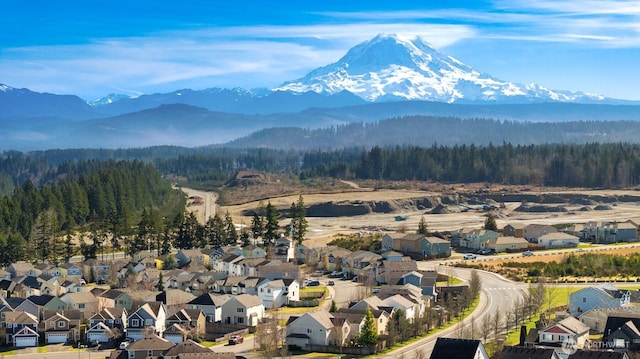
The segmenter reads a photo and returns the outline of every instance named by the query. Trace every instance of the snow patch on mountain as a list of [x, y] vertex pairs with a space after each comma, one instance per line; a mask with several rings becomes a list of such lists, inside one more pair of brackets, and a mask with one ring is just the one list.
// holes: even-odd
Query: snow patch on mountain
[[284, 83], [273, 91], [307, 92], [311, 91], [324, 94], [333, 94], [347, 90], [368, 101], [395, 100], [422, 100], [452, 103], [457, 102], [543, 102], [550, 101], [573, 102], [596, 102], [606, 99], [602, 96], [579, 92], [555, 91], [536, 84], [523, 85], [500, 80], [475, 70], [456, 59], [435, 50], [430, 44], [418, 37], [380, 34], [370, 41], [359, 44], [348, 51], [346, 55], [335, 63], [312, 71], [300, 79]]

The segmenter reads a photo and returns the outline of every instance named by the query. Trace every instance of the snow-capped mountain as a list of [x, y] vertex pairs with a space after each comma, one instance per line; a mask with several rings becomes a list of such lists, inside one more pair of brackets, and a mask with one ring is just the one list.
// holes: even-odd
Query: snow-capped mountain
[[101, 98], [89, 101], [87, 101], [87, 104], [93, 107], [102, 106], [114, 103], [115, 102], [125, 99], [134, 98], [138, 96], [132, 96], [124, 94], [118, 94], [112, 93], [102, 98]]
[[536, 84], [524, 85], [500, 80], [475, 70], [454, 58], [439, 52], [419, 37], [380, 34], [370, 41], [359, 44], [348, 51], [346, 55], [335, 63], [312, 71], [302, 78], [287, 82], [274, 90], [282, 91], [303, 92], [313, 91], [318, 93], [331, 94], [346, 90], [368, 101], [409, 100], [422, 100], [452, 103], [457, 102], [489, 102], [512, 103], [557, 101], [562, 102], [580, 102], [591, 103], [606, 100], [602, 96], [577, 92], [551, 90]]

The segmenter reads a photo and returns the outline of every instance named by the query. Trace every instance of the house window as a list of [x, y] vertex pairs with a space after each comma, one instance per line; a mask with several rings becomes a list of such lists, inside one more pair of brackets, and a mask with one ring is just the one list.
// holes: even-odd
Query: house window
[[583, 303], [586, 303], [586, 297], [583, 297], [582, 300]]
[[80, 303], [79, 305], [78, 303], [78, 308], [80, 309], [84, 309], [85, 307], [85, 303]]
[[138, 319], [132, 319], [131, 322], [132, 327], [139, 327], [140, 325], [140, 323]]
[[237, 323], [240, 324], [244, 324], [244, 318], [242, 317], [238, 317], [237, 319]]
[[145, 325], [150, 326], [154, 325], [153, 324], [153, 321], [150, 319], [146, 319], [145, 321]]
[[239, 313], [243, 313], [244, 312], [244, 308], [237, 308], [237, 312]]
[[60, 328], [64, 328], [66, 323], [63, 321], [59, 321], [58, 323], [58, 327]]
[[308, 334], [312, 333], [312, 329], [308, 328], [307, 327], [307, 332]]

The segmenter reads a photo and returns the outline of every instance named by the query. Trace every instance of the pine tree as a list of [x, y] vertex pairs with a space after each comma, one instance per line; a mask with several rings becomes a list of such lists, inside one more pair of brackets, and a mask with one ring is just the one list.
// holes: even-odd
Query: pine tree
[[422, 216], [418, 225], [417, 234], [429, 235], [429, 232], [427, 224], [425, 219], [424, 216]]
[[308, 226], [308, 222], [306, 218], [306, 207], [305, 207], [302, 195], [300, 195], [297, 203], [292, 203], [291, 210], [291, 221], [290, 228], [292, 239], [293, 240], [300, 244], [303, 242], [306, 232]]
[[259, 213], [255, 212], [253, 216], [251, 228], [251, 232], [254, 240], [263, 237], [265, 228], [264, 227], [264, 223], [262, 218]]
[[365, 321], [361, 331], [357, 338], [357, 343], [365, 346], [376, 345], [379, 339], [376, 322], [371, 311], [370, 307], [367, 307]]
[[487, 217], [484, 223], [484, 229], [487, 230], [497, 231], [497, 224], [494, 216], [490, 213]]
[[225, 244], [229, 244], [233, 245], [237, 244], [238, 240], [238, 234], [236, 230], [235, 225], [228, 211], [227, 210], [225, 217], [224, 223], [225, 231]]
[[265, 240], [265, 244], [272, 243], [278, 238], [280, 237], [280, 234], [278, 233], [279, 227], [276, 208], [269, 201], [266, 207], [266, 219], [265, 234], [263, 238]]

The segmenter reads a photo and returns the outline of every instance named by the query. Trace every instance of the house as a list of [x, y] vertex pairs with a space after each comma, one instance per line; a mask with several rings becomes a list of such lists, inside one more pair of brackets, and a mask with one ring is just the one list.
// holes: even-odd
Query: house
[[36, 268], [30, 263], [21, 261], [21, 262], [12, 263], [5, 269], [10, 273], [12, 278], [23, 276], [36, 276], [41, 275], [42, 271]]
[[113, 339], [120, 338], [125, 331], [127, 322], [127, 311], [123, 308], [105, 308], [101, 311], [93, 315], [89, 320], [89, 328], [86, 333], [86, 337], [89, 342], [97, 341], [101, 343], [106, 343]]
[[191, 329], [188, 327], [175, 323], [170, 324], [163, 334], [163, 338], [175, 344], [181, 343], [185, 341], [189, 338]]
[[521, 223], [515, 223], [513, 224], [508, 224], [504, 226], [502, 231], [503, 235], [509, 237], [524, 238], [524, 229], [527, 226]]
[[[436, 237], [427, 236], [423, 234], [407, 234], [400, 238], [399, 247], [394, 247], [393, 250], [400, 252], [406, 255], [413, 255], [418, 256], [421, 258], [446, 257], [450, 256], [451, 252], [450, 247], [450, 242]], [[394, 244], [397, 245], [398, 241], [394, 240]]]
[[96, 259], [88, 259], [82, 263], [82, 267], [84, 275], [85, 280], [88, 282], [94, 282], [100, 284], [106, 283], [110, 273], [111, 269], [110, 265], [103, 261], [100, 261]]
[[640, 332], [637, 330], [640, 329], [640, 313], [636, 312], [624, 312], [618, 311], [609, 314], [604, 327], [602, 341], [606, 344], [608, 348], [622, 348], [634, 351], [640, 350]]
[[144, 338], [146, 333], [150, 330], [157, 334], [162, 334], [166, 327], [166, 311], [162, 302], [148, 302], [139, 307], [128, 316], [127, 321], [126, 336], [136, 340]]
[[81, 317], [77, 311], [74, 320], [70, 318], [63, 312], [52, 312], [43, 319], [44, 325], [43, 332], [45, 336], [45, 343], [48, 344], [65, 343], [69, 340], [78, 341], [80, 340], [80, 331]]
[[106, 291], [99, 294], [98, 298], [99, 308], [111, 308], [118, 307], [127, 309], [128, 311], [132, 309], [133, 303], [133, 298], [126, 292], [122, 290], [118, 289], [111, 289]]
[[[12, 312], [5, 312], [5, 322], [6, 326], [5, 339], [5, 343], [12, 343], [16, 346], [22, 347], [23, 346], [37, 346], [35, 345], [23, 345], [30, 343], [34, 337], [32, 332], [37, 334], [38, 328], [39, 322], [38, 317], [30, 313], [22, 311], [16, 311]], [[14, 342], [14, 335], [20, 335], [21, 340], [17, 343]], [[38, 334], [36, 340], [39, 336]]]
[[546, 248], [558, 248], [577, 247], [579, 244], [579, 237], [563, 232], [554, 232], [552, 233], [548, 233], [538, 237], [538, 244], [543, 246]]
[[[387, 326], [389, 321], [391, 317], [391, 314], [385, 310], [379, 309], [378, 310], [370, 309], [376, 323], [377, 330], [379, 335], [387, 335]], [[366, 309], [348, 308], [339, 308], [337, 313], [356, 314], [364, 319], [366, 315]], [[356, 322], [363, 324], [363, 320], [354, 320], [348, 317], [350, 325]], [[355, 334], [359, 334], [360, 330], [351, 333]], [[334, 316], [337, 316], [336, 313], [333, 313]], [[361, 330], [362, 326], [361, 324], [360, 328]]]
[[222, 322], [225, 324], [240, 324], [250, 326], [255, 326], [264, 318], [265, 310], [264, 304], [258, 296], [246, 294], [241, 294], [232, 297], [224, 303], [222, 305]]
[[[139, 359], [156, 358], [161, 357], [163, 353], [173, 347], [175, 344], [155, 334], [148, 334], [128, 345], [123, 351], [125, 354], [124, 358], [133, 359]], [[111, 357], [121, 358], [119, 351], [114, 351]]]
[[485, 248], [493, 249], [496, 253], [511, 251], [515, 252], [523, 250], [529, 247], [529, 242], [523, 238], [513, 237], [505, 237], [501, 236], [496, 238], [492, 238], [487, 241], [485, 245]]
[[205, 359], [236, 359], [235, 353], [217, 353], [190, 339], [184, 341], [175, 345], [162, 354], [164, 359], [194, 358]]
[[[205, 332], [206, 318], [202, 310], [198, 309], [182, 309], [167, 317], [166, 322], [167, 328], [174, 324], [176, 324], [188, 331], [191, 331], [194, 336], [199, 337], [204, 337]], [[165, 335], [166, 338], [166, 332]]]
[[629, 359], [627, 352], [623, 351], [601, 351], [583, 350], [577, 349], [574, 353], [569, 355], [567, 359], [595, 359], [597, 356], [597, 359]]
[[67, 304], [67, 309], [76, 309], [81, 311], [85, 313], [94, 313], [98, 312], [99, 308], [99, 300], [89, 292], [81, 292], [77, 293], [67, 293], [61, 296], [60, 300]]
[[382, 252], [392, 251], [393, 250], [398, 250], [395, 248], [400, 248], [401, 246], [401, 241], [405, 234], [399, 233], [394, 233], [390, 234], [384, 234], [381, 240], [381, 248]]
[[249, 244], [251, 245], [244, 246], [241, 250], [241, 255], [245, 257], [246, 258], [262, 259], [266, 258], [266, 253], [264, 249], [253, 244]]
[[206, 322], [211, 323], [218, 322], [222, 320], [222, 305], [229, 300], [231, 296], [224, 294], [221, 295], [212, 293], [204, 293], [188, 303], [188, 307], [201, 310], [205, 316]]
[[301, 280], [301, 272], [300, 267], [295, 263], [290, 262], [288, 263], [283, 263], [279, 261], [269, 261], [268, 263], [261, 265], [257, 269], [257, 276], [259, 277], [271, 279], [294, 279]]
[[486, 244], [490, 239], [494, 239], [499, 237], [498, 233], [491, 230], [479, 229], [474, 229], [467, 233], [465, 237], [460, 240], [460, 247], [476, 250], [487, 248]]
[[295, 250], [296, 244], [293, 240], [283, 236], [275, 240], [274, 247], [275, 256], [274, 259], [279, 260], [285, 263], [295, 260]]
[[546, 234], [559, 232], [555, 227], [549, 225], [537, 224], [530, 224], [524, 227], [524, 237], [528, 242], [533, 243], [538, 243], [538, 238]]
[[[632, 305], [630, 306], [615, 308], [594, 308], [583, 313], [577, 317], [580, 321], [589, 326], [592, 334], [596, 333], [601, 334], [605, 333], [606, 324], [610, 317], [623, 318], [622, 320], [626, 321], [626, 318], [632, 318], [640, 314], [639, 308]], [[640, 320], [637, 324], [640, 325]]]
[[501, 352], [499, 358], [502, 359], [563, 359], [554, 349], [546, 348], [527, 347], [521, 346], [505, 346]]
[[11, 306], [14, 312], [21, 311], [27, 312], [32, 315], [39, 320], [42, 312], [42, 308], [32, 302], [31, 300], [17, 297], [11, 298], [6, 298], [6, 302]]
[[627, 221], [625, 222], [590, 222], [586, 224], [583, 229], [583, 237], [586, 241], [590, 241], [594, 243], [601, 243], [605, 244], [623, 242], [632, 242], [637, 241], [637, 233], [638, 229], [636, 224], [631, 221]]
[[243, 276], [254, 277], [258, 276], [259, 267], [267, 264], [272, 262], [264, 258], [244, 258], [237, 263], [241, 268], [241, 272]]
[[[291, 316], [286, 325], [286, 344], [289, 346], [296, 346], [303, 349], [308, 345], [337, 345], [344, 344], [347, 338], [355, 334], [350, 333], [351, 328], [348, 321], [337, 322], [332, 314], [322, 308], [321, 310], [306, 313], [300, 316]], [[338, 328], [335, 327], [338, 323]]]
[[430, 359], [449, 359], [453, 358], [458, 359], [490, 359], [480, 340], [473, 340], [450, 338], [446, 338], [438, 337], [430, 357]]
[[19, 348], [30, 347], [34, 347], [38, 346], [39, 338], [40, 336], [37, 331], [25, 326], [16, 332], [15, 333], [12, 338], [13, 342], [13, 346]]
[[381, 284], [388, 283], [394, 283], [405, 274], [409, 272], [418, 270], [418, 266], [416, 261], [406, 257], [409, 260], [395, 261], [382, 261], [375, 269], [375, 278], [376, 282]]
[[208, 266], [210, 262], [210, 257], [197, 249], [192, 249], [188, 250], [182, 249], [177, 252], [175, 256], [177, 262], [178, 268], [182, 268], [190, 264], [197, 264], [203, 266]]
[[[48, 310], [48, 311], [55, 310], [62, 310], [67, 309], [66, 303], [63, 302], [60, 298], [50, 295], [40, 295], [38, 296], [32, 296], [26, 299], [35, 305], [38, 309], [38, 318], [42, 318], [43, 313]], [[20, 310], [25, 310], [26, 303], [23, 303]]]
[[59, 268], [63, 269], [65, 273], [65, 277], [77, 278], [81, 278], [83, 275], [83, 270], [81, 266], [74, 263], [70, 263], [68, 262], [60, 265]]
[[257, 295], [263, 302], [265, 308], [279, 308], [287, 304], [291, 301], [299, 301], [300, 285], [298, 281], [294, 279], [276, 279], [272, 280], [266, 280], [257, 285]]
[[630, 292], [626, 290], [620, 290], [608, 284], [595, 286], [584, 288], [570, 294], [569, 297], [569, 313], [575, 316], [579, 316], [580, 314], [595, 308], [618, 308], [630, 305]]
[[572, 316], [570, 316], [560, 321], [552, 324], [542, 329], [538, 330], [538, 343], [542, 345], [558, 345], [568, 341], [575, 343], [577, 348], [582, 349], [585, 343], [589, 338], [589, 327]]
[[244, 257], [240, 255], [231, 253], [227, 253], [221, 257], [216, 259], [211, 262], [212, 270], [217, 272], [221, 272], [226, 274], [230, 276], [237, 276], [242, 275], [241, 267], [237, 266], [236, 263], [242, 260]]
[[325, 269], [333, 271], [342, 269], [343, 258], [346, 258], [351, 252], [350, 250], [335, 246], [328, 246], [320, 248], [319, 253], [319, 267], [323, 267]]

